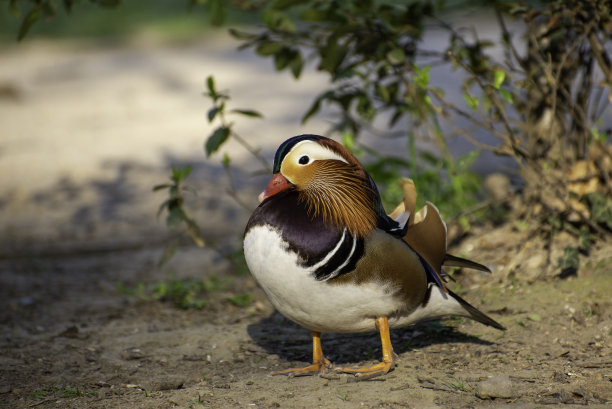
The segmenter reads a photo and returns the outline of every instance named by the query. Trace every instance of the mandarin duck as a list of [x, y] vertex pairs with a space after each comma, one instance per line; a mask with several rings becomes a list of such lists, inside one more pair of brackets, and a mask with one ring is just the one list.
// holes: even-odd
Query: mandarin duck
[[415, 323], [420, 320], [456, 316], [467, 317], [498, 329], [505, 329], [502, 325], [478, 310], [445, 286], [442, 265], [455, 265], [489, 271], [488, 267], [446, 253], [446, 227], [434, 205], [429, 203], [415, 214], [416, 192], [411, 180], [403, 180], [404, 201], [389, 215], [385, 213], [378, 190], [373, 180], [353, 154], [338, 142], [319, 135], [298, 135], [283, 142], [275, 154], [272, 179], [262, 194], [261, 201], [247, 223], [244, 236], [244, 255], [250, 271], [275, 308], [286, 317], [312, 332], [313, 346], [313, 364], [303, 368], [293, 368], [273, 373], [294, 376], [317, 373], [333, 366], [323, 355], [320, 336], [324, 332], [346, 333], [379, 331], [382, 345], [382, 361], [371, 366], [352, 368], [335, 368], [338, 372], [351, 373], [366, 379], [386, 373], [395, 367], [397, 357], [393, 352], [389, 330]]

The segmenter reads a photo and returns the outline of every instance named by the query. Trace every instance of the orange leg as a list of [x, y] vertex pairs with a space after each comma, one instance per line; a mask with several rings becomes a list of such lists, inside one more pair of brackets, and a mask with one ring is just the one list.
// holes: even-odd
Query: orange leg
[[382, 361], [369, 367], [347, 368], [338, 368], [337, 371], [345, 373], [353, 373], [357, 376], [367, 379], [388, 373], [396, 364], [397, 355], [393, 352], [393, 348], [390, 339], [390, 335], [387, 317], [378, 317], [376, 320], [376, 325], [380, 333], [382, 348]]
[[313, 342], [313, 364], [303, 368], [292, 368], [276, 372], [271, 375], [286, 375], [291, 377], [298, 376], [311, 375], [320, 372], [326, 368], [331, 367], [331, 362], [324, 357], [321, 344], [320, 333], [314, 331], [312, 332]]

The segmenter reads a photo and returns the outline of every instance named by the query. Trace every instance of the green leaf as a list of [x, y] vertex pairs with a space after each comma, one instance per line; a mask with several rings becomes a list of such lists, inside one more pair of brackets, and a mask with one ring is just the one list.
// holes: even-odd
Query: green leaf
[[317, 113], [320, 109], [322, 101], [331, 99], [335, 96], [333, 91], [326, 91], [318, 96], [314, 101], [308, 110], [304, 115], [301, 122], [303, 124], [308, 121], [311, 117]]
[[481, 101], [483, 108], [484, 111], [488, 112], [491, 110], [492, 104], [485, 92], [483, 95], [482, 93]]
[[381, 98], [384, 102], [388, 103], [391, 99], [390, 93], [387, 87], [386, 87], [382, 85], [378, 84], [376, 88], [377, 93]]
[[208, 121], [211, 122], [213, 121], [220, 109], [219, 107], [214, 107], [209, 110], [207, 115], [208, 117]]
[[371, 101], [367, 95], [363, 95], [358, 98], [358, 102], [356, 108], [356, 109], [360, 116], [369, 121], [374, 117], [375, 111], [373, 105]]
[[214, 99], [217, 97], [217, 93], [215, 89], [215, 85], [214, 78], [213, 76], [208, 76], [206, 82], [208, 90], [210, 96]]
[[227, 301], [236, 306], [243, 308], [248, 307], [254, 299], [253, 295], [246, 293], [248, 294], [237, 295], [230, 297], [227, 298]]
[[403, 50], [399, 48], [395, 48], [388, 52], [386, 56], [390, 63], [393, 64], [399, 64], [405, 61], [406, 56]]
[[353, 152], [355, 144], [355, 139], [353, 134], [349, 132], [344, 132], [342, 135], [342, 141], [343, 145], [349, 150]]
[[270, 30], [277, 31], [281, 31], [285, 32], [292, 33], [296, 31], [296, 26], [286, 14], [280, 11], [272, 9], [268, 9], [263, 12], [261, 19]]
[[168, 227], [173, 229], [178, 227], [186, 220], [186, 216], [183, 210], [180, 207], [176, 206], [169, 209], [168, 215], [166, 219], [166, 223]]
[[263, 118], [263, 115], [257, 111], [245, 109], [233, 109], [231, 112], [250, 117], [259, 118]]
[[321, 100], [319, 96], [312, 104], [308, 110], [304, 115], [302, 118], [301, 123], [304, 124], [314, 115], [320, 110]]
[[223, 143], [225, 143], [228, 138], [230, 134], [230, 129], [222, 126], [218, 128], [211, 134], [206, 142], [205, 146], [205, 150], [208, 157], [219, 149]]
[[238, 40], [252, 40], [258, 37], [256, 34], [247, 33], [243, 31], [238, 30], [234, 28], [231, 28], [228, 30], [231, 36]]
[[494, 78], [493, 85], [495, 88], [499, 90], [505, 79], [506, 75], [505, 71], [501, 69], [497, 69], [494, 74]]
[[26, 35], [34, 23], [39, 19], [40, 15], [41, 6], [37, 4], [37, 5], [32, 8], [27, 14], [24, 18], [18, 32], [18, 41], [21, 41]]
[[239, 40], [252, 40], [254, 39], [258, 36], [256, 35], [240, 31], [236, 29], [230, 27], [229, 31], [230, 35], [235, 38]]
[[171, 199], [168, 204], [168, 209], [170, 209], [177, 206], [181, 206], [181, 199], [178, 195], [178, 191], [179, 185], [175, 183], [169, 188], [169, 195]]
[[339, 67], [343, 60], [345, 56], [345, 51], [340, 48], [338, 43], [339, 41], [339, 35], [332, 35], [327, 39], [325, 47], [320, 49], [320, 53], [321, 57], [318, 69], [327, 71], [331, 74], [335, 76], [337, 67]]
[[280, 52], [274, 55], [274, 61], [276, 70], [281, 71], [286, 68], [291, 64], [292, 64], [294, 59], [299, 58], [301, 59], [301, 57], [297, 51], [290, 48], [286, 47]]
[[475, 110], [478, 109], [479, 105], [479, 101], [478, 98], [470, 94], [466, 93], [464, 93], [463, 96], [465, 100], [470, 108]]
[[594, 140], [601, 142], [604, 142], [606, 138], [606, 134], [599, 131], [599, 128], [595, 125], [593, 125], [591, 129], [591, 134]]
[[464, 155], [460, 156], [456, 161], [454, 165], [454, 170], [459, 174], [469, 171], [469, 169], [480, 155], [480, 150], [474, 150]]
[[168, 188], [172, 185], [169, 184], [158, 184], [160, 185], [155, 185], [152, 190], [155, 191], [156, 191]]
[[228, 168], [230, 166], [231, 160], [230, 156], [226, 153], [224, 153], [222, 161], [222, 166], [223, 164], [224, 168]]
[[301, 54], [298, 52], [294, 59], [290, 62], [289, 67], [295, 79], [298, 79], [301, 73], [303, 66], [303, 60]]
[[500, 94], [507, 102], [511, 104], [513, 103], [513, 99], [512, 94], [508, 91], [502, 88], [501, 88], [498, 90]]
[[430, 78], [429, 77], [429, 72], [431, 68], [430, 66], [426, 66], [421, 68], [417, 66], [414, 66], [415, 71], [416, 73], [414, 77], [414, 81], [417, 86], [421, 88], [426, 88], [428, 87]]
[[156, 215], [157, 219], [165, 209], [170, 206], [171, 200], [172, 199], [167, 199], [169, 200], [165, 200], [159, 207]]
[[431, 107], [433, 110], [439, 113], [441, 113], [441, 107], [434, 105], [430, 95], [425, 95], [424, 100], [427, 106]]
[[273, 55], [279, 53], [285, 46], [279, 42], [266, 41], [259, 44], [255, 50], [257, 54], [264, 57]]
[[171, 169], [172, 174], [171, 179], [177, 184], [185, 179], [192, 171], [192, 166], [188, 165], [186, 166], [177, 168], [177, 167], [172, 166]]

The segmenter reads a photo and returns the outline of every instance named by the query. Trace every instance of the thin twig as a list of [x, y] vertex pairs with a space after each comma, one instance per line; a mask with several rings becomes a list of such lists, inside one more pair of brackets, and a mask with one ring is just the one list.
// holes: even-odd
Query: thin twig
[[[473, 79], [477, 82], [482, 91], [485, 92], [495, 107], [497, 114], [501, 117], [503, 126], [506, 130], [509, 140], [510, 144], [513, 148], [520, 146], [519, 140], [514, 133], [510, 125], [510, 123], [505, 113], [505, 109], [499, 104], [499, 100], [496, 96], [492, 94], [489, 84], [485, 84], [480, 77], [473, 72], [470, 68], [458, 58], [454, 58], [462, 68], [471, 75]], [[528, 152], [523, 152], [526, 154]]]
[[489, 207], [493, 205], [498, 205], [510, 201], [515, 195], [513, 191], [513, 193], [504, 197], [496, 199], [489, 199], [471, 206], [463, 210], [450, 219], [450, 223], [451, 222], [455, 221], [461, 217], [467, 215], [474, 213], [484, 208]]
[[[552, 94], [552, 122], [557, 118], [557, 100], [558, 102], [557, 92], [559, 89], [559, 85], [564, 67], [569, 57], [578, 47], [582, 43], [593, 24], [591, 22], [585, 31], [585, 33], [575, 40], [562, 56], [556, 68], [556, 74], [553, 78], [551, 96]], [[564, 195], [567, 193], [567, 174], [568, 176], [567, 161], [565, 158], [561, 161], [562, 173], [562, 186], [564, 186], [566, 191]], [[571, 96], [565, 87], [561, 87], [561, 92], [568, 102], [572, 100]], [[552, 76], [553, 67], [551, 61], [550, 68], [550, 75]], [[565, 155], [565, 149], [561, 149], [561, 155]], [[540, 58], [541, 64], [544, 61]], [[582, 120], [587, 120], [583, 116]], [[564, 132], [564, 136], [569, 133]], [[574, 108], [572, 111], [576, 111]]]
[[[515, 47], [511, 39], [512, 38], [511, 34], [508, 30], [502, 15], [498, 7], [494, 7], [497, 19], [502, 30], [502, 34], [506, 37], [509, 46], [513, 57], [514, 57], [518, 64], [522, 66], [522, 59]], [[511, 60], [509, 60], [508, 63], [511, 64]]]
[[[447, 102], [434, 90], [429, 90], [432, 94], [441, 105], [445, 108], [452, 111], [471, 122], [475, 125], [490, 132], [501, 140], [506, 140], [503, 134], [496, 130], [490, 122], [480, 121], [473, 116], [465, 112], [454, 105]], [[445, 115], [441, 115], [441, 118], [458, 133], [462, 135], [472, 143], [480, 148], [492, 151], [497, 154], [508, 156], [512, 156], [512, 154], [506, 150], [493, 146], [484, 144], [478, 141], [473, 137], [462, 130], [452, 123]], [[527, 159], [529, 156], [528, 152], [520, 146], [514, 146], [509, 143], [508, 145], [512, 147], [514, 153], [518, 153], [520, 157]], [[522, 161], [518, 160], [516, 161], [521, 165]]]
[[231, 136], [233, 138], [245, 148], [245, 149], [259, 160], [267, 171], [270, 173], [272, 172], [272, 169], [265, 158], [260, 154], [258, 150], [248, 143], [247, 141], [234, 131], [232, 129]]
[[253, 211], [253, 207], [248, 205], [240, 199], [237, 193], [232, 175], [228, 164], [224, 168], [226, 174], [229, 182], [229, 186], [226, 190], [226, 193], [232, 198], [244, 209], [249, 213]]
[[441, 115], [442, 120], [449, 126], [458, 134], [462, 136], [475, 146], [480, 149], [487, 150], [499, 155], [508, 155], [508, 152], [499, 147], [494, 146], [485, 144], [479, 141], [471, 135], [460, 128], [450, 121], [445, 115]]
[[[525, 150], [521, 149], [519, 140], [516, 136], [505, 113], [504, 108], [499, 105], [499, 100], [491, 92], [488, 85], [483, 83], [481, 78], [472, 71], [461, 59], [456, 56], [449, 49], [448, 54], [454, 58], [454, 61], [462, 67], [464, 71], [470, 74], [473, 80], [475, 80], [483, 92], [485, 92], [495, 107], [495, 110], [502, 120], [502, 124], [506, 130], [508, 136], [507, 137], [502, 134], [502, 139], [506, 139], [508, 143], [518, 155], [528, 160], [529, 154]], [[465, 45], [466, 45], [465, 41], [462, 36], [459, 36], [455, 30], [448, 24], [440, 20], [438, 20], [441, 25], [451, 32]]]
[[588, 40], [594, 55], [598, 62], [598, 65], [602, 71], [607, 81], [612, 82], [612, 69], [609, 58], [604, 47], [596, 33], [597, 32], [591, 31], [588, 36]]

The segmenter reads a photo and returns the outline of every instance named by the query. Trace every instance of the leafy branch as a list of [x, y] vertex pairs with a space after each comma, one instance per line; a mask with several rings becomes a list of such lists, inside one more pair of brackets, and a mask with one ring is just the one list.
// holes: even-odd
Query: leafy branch
[[192, 166], [187, 166], [183, 168], [171, 167], [171, 183], [167, 183], [154, 186], [153, 191], [157, 191], [167, 189], [169, 196], [159, 207], [157, 215], [158, 217], [165, 211], [167, 212], [166, 221], [166, 225], [170, 230], [180, 232], [171, 240], [157, 265], [159, 266], [165, 264], [175, 253], [178, 247], [180, 239], [180, 235], [184, 233], [188, 235], [198, 247], [204, 247], [205, 243], [198, 225], [188, 214], [184, 207], [184, 198], [182, 194], [184, 190], [183, 181], [188, 177], [192, 170]]
[[[225, 91], [217, 92], [215, 85], [214, 77], [209, 76], [206, 81], [207, 91], [203, 94], [212, 99], [212, 106], [209, 110], [207, 116], [210, 123], [217, 119], [219, 120], [220, 124], [208, 138], [205, 144], [205, 149], [207, 157], [218, 150], [230, 137], [234, 139], [248, 151], [252, 155], [259, 160], [262, 165], [267, 171], [271, 172], [272, 170], [267, 161], [256, 148], [255, 148], [242, 137], [234, 131], [233, 127], [234, 123], [227, 120], [226, 102], [230, 99], [229, 94]], [[252, 118], [262, 118], [262, 116], [258, 111], [247, 109], [233, 109], [229, 112]]]
[[[172, 168], [171, 183], [161, 184], [154, 187], [154, 191], [168, 189], [169, 197], [159, 206], [158, 217], [163, 211], [167, 212], [166, 223], [169, 229], [180, 233], [171, 240], [160, 260], [159, 265], [163, 265], [175, 254], [180, 241], [180, 237], [183, 233], [188, 235], [198, 247], [203, 247], [205, 243], [198, 225], [189, 215], [184, 206], [184, 198], [181, 193], [185, 190], [183, 183], [192, 171], [191, 165], [183, 168]], [[272, 171], [265, 158], [247, 141], [234, 131], [234, 123], [229, 121], [227, 117], [228, 113], [251, 118], [261, 118], [262, 116], [259, 112], [247, 109], [233, 109], [228, 112], [226, 105], [230, 98], [227, 91], [217, 91], [213, 77], [209, 76], [206, 81], [207, 91], [203, 94], [212, 100], [212, 106], [207, 113], [207, 118], [210, 123], [218, 121], [219, 125], [209, 136], [204, 145], [207, 158], [215, 153], [232, 137], [251, 154], [259, 160], [267, 173]], [[227, 193], [239, 204], [248, 211], [253, 210], [250, 206], [241, 200], [237, 193], [230, 169], [231, 160], [227, 152], [223, 157], [222, 162], [228, 181]], [[240, 269], [241, 260], [237, 260], [234, 254], [227, 255], [218, 248], [214, 242], [209, 241], [207, 245]]]

